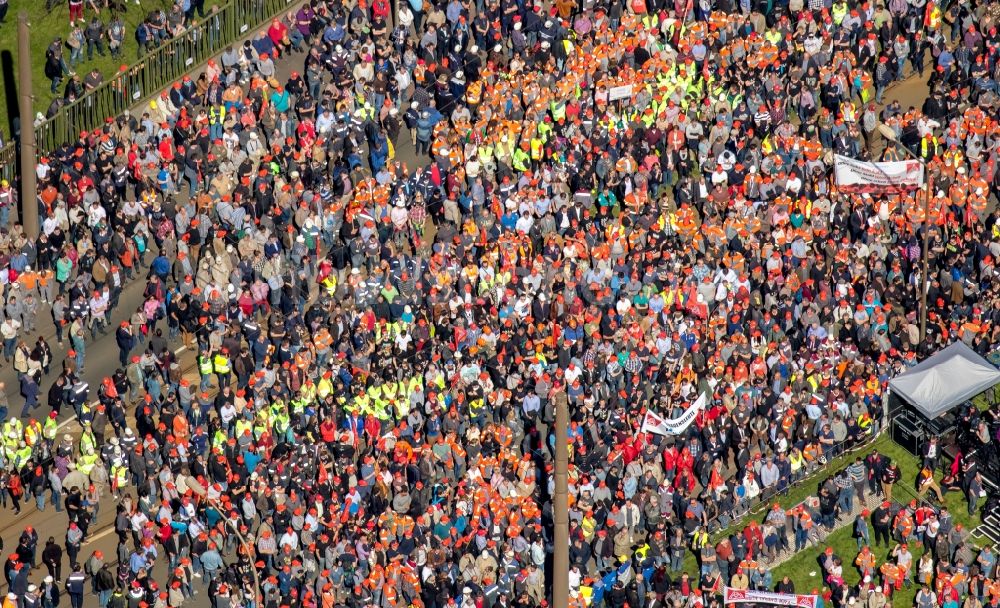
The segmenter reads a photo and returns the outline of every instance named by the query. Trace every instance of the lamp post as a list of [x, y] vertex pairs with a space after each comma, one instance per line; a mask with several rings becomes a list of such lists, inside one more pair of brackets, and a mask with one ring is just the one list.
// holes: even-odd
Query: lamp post
[[18, 51], [20, 135], [21, 201], [20, 218], [25, 234], [30, 238], [35, 238], [39, 231], [37, 182], [36, 177], [37, 148], [35, 135], [32, 82], [32, 66], [30, 48], [30, 26], [27, 12], [23, 11], [18, 15], [18, 26], [17, 31]]
[[920, 305], [920, 317], [919, 336], [921, 345], [926, 337], [927, 313], [927, 294], [929, 286], [929, 240], [930, 218], [930, 201], [932, 194], [933, 180], [927, 162], [918, 154], [900, 141], [893, 129], [884, 123], [879, 123], [877, 129], [884, 138], [895, 145], [909, 156], [923, 165], [925, 193], [923, 204], [924, 226], [922, 238], [922, 259]]
[[555, 414], [554, 477], [553, 516], [554, 523], [553, 548], [552, 595], [554, 608], [565, 608], [569, 602], [569, 545], [568, 522], [568, 428], [569, 416], [567, 396], [563, 388], [554, 395]]

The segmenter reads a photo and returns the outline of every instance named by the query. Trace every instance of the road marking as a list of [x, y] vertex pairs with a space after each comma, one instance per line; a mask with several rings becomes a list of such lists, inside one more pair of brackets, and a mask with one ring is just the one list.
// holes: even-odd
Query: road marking
[[108, 527], [108, 528], [97, 534], [90, 537], [85, 540], [85, 544], [93, 542], [110, 535], [115, 532], [113, 527]]
[[73, 422], [76, 422], [76, 417], [74, 416], [69, 418], [58, 424], [57, 429], [58, 432], [60, 430], [69, 424]]
[[187, 349], [186, 345], [181, 345], [180, 347], [173, 351], [175, 355], [179, 355]]

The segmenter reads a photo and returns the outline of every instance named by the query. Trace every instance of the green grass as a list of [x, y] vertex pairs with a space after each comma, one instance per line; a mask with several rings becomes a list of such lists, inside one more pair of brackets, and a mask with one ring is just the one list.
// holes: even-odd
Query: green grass
[[[50, 80], [44, 76], [45, 52], [55, 37], [62, 37], [64, 42], [70, 32], [68, 2], [64, 0], [50, 11], [45, 10], [45, 0], [35, 0], [25, 3], [11, 3], [11, 9], [4, 24], [0, 24], [0, 57], [10, 53], [11, 61], [15, 61], [17, 56], [17, 18], [20, 11], [27, 11], [31, 28], [30, 47], [33, 75], [34, 110], [44, 114], [55, 97], [50, 92]], [[140, 0], [140, 6], [133, 0], [126, 0], [127, 10], [122, 16], [125, 27], [125, 35], [120, 59], [112, 59], [105, 43], [105, 56], [101, 57], [95, 52], [93, 61], [87, 61], [85, 49], [83, 61], [74, 68], [82, 78], [95, 67], [107, 78], [117, 72], [122, 63], [130, 65], [137, 62], [137, 44], [134, 37], [136, 26], [151, 11], [161, 8], [168, 13], [172, 5], [171, 0]], [[17, 105], [17, 91], [11, 87], [5, 87], [0, 97], [0, 116], [5, 117], [0, 123], [0, 132], [4, 132], [4, 139], [9, 141], [11, 112]], [[107, 25], [112, 19], [111, 11], [103, 8], [100, 19]], [[85, 4], [84, 16], [87, 21], [95, 14], [89, 4]], [[211, 5], [222, 4], [223, 0], [205, 0], [206, 15]], [[64, 80], [56, 94], [61, 96], [66, 87]], [[68, 64], [70, 53], [68, 47], [64, 47], [64, 56]], [[11, 66], [16, 76], [17, 70], [16, 64]]]
[[[828, 476], [834, 474], [847, 466], [859, 455], [863, 458], [877, 448], [881, 453], [888, 454], [890, 449], [898, 448], [905, 454], [910, 454], [895, 444], [886, 433], [884, 434], [862, 450], [838, 457], [830, 461], [826, 467], [809, 477], [793, 485], [786, 496], [777, 497], [759, 505], [752, 510], [750, 515], [712, 536], [713, 542], [717, 542], [721, 539], [745, 528], [751, 517], [760, 522], [775, 501], [787, 510], [803, 502], [806, 498], [816, 495], [819, 484]], [[685, 558], [684, 567], [689, 574], [696, 575], [699, 570], [695, 556], [689, 551]], [[792, 562], [801, 563], [797, 556]], [[894, 451], [890, 456], [895, 459], [897, 456]], [[915, 457], [909, 456], [916, 466]], [[900, 466], [904, 467], [904, 461], [900, 460]], [[775, 578], [776, 583], [781, 578]], [[798, 590], [798, 581], [795, 586]], [[915, 478], [916, 472], [911, 477]], [[904, 468], [904, 474], [908, 473]]]
[[[859, 456], [863, 458], [876, 449], [896, 462], [902, 473], [902, 479], [894, 488], [893, 496], [896, 501], [907, 503], [916, 496], [915, 482], [920, 466], [919, 460], [904, 448], [892, 441], [888, 434], [884, 434], [862, 450], [834, 459], [819, 473], [794, 485], [787, 495], [759, 506], [750, 516], [761, 522], [765, 512], [776, 501], [786, 510], [815, 495], [819, 484], [826, 476], [836, 473]], [[852, 526], [848, 525], [829, 535], [822, 544], [802, 551], [772, 570], [775, 584], [786, 575], [790, 577], [798, 593], [810, 593], [814, 588], [822, 589], [822, 571], [818, 559], [828, 545], [833, 547], [836, 554], [841, 557], [845, 565], [845, 580], [852, 585], [857, 584], [860, 578], [853, 564], [858, 551], [856, 541], [852, 536]], [[980, 523], [978, 515], [968, 516], [966, 499], [959, 493], [951, 492], [944, 495], [945, 503], [955, 523], [959, 523], [970, 532]], [[915, 586], [908, 589], [903, 589], [893, 598], [892, 606], [911, 606], [917, 590]], [[698, 576], [699, 570], [697, 561], [693, 553], [689, 551], [684, 559], [684, 570], [694, 577]], [[718, 542], [724, 536], [743, 529], [750, 519], [746, 518], [713, 536], [713, 542]], [[881, 563], [888, 554], [888, 549], [879, 548], [876, 553]], [[915, 564], [922, 554], [922, 550], [913, 550]], [[939, 471], [935, 476], [939, 481], [941, 476]]]
[[[802, 551], [793, 558], [774, 569], [774, 581], [780, 581], [785, 574], [791, 578], [798, 593], [810, 593], [814, 588], [822, 589], [822, 571], [818, 559], [827, 546], [833, 547], [835, 554], [839, 555], [845, 564], [845, 581], [852, 586], [859, 582], [860, 576], [853, 563], [858, 551], [856, 541], [852, 536], [852, 526], [848, 525], [830, 535], [823, 544]], [[887, 437], [882, 437], [872, 446], [895, 461], [903, 472], [903, 478], [893, 491], [893, 498], [908, 503], [910, 493], [915, 497], [915, 491], [907, 491], [913, 487], [920, 465], [916, 457]], [[955, 523], [961, 523], [969, 532], [979, 524], [979, 516], [968, 516], [966, 500], [959, 492], [945, 493], [945, 503]], [[891, 599], [894, 606], [911, 606], [918, 587], [914, 585], [909, 589], [904, 588]], [[884, 562], [889, 552], [885, 547], [876, 548], [876, 554], [880, 564]], [[924, 553], [921, 547], [915, 550], [910, 549], [914, 555], [914, 565]], [[940, 474], [935, 476], [940, 479]]]

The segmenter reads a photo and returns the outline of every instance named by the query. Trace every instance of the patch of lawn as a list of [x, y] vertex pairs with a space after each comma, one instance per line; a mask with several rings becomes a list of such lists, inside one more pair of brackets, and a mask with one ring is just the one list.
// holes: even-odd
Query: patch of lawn
[[[833, 547], [835, 554], [841, 557], [844, 564], [844, 577], [849, 586], [860, 583], [860, 574], [852, 564], [859, 551], [856, 539], [852, 538], [853, 526], [848, 525], [831, 534], [823, 543], [800, 552], [792, 558], [774, 569], [774, 582], [780, 581], [785, 574], [790, 577], [798, 593], [811, 593], [813, 589], [822, 589], [823, 585], [820, 558], [827, 546]], [[904, 477], [892, 492], [895, 501], [905, 503], [916, 497], [915, 481], [920, 468], [920, 461], [911, 453], [885, 436], [881, 438], [872, 446], [897, 463]], [[945, 493], [945, 503], [955, 523], [960, 523], [970, 533], [981, 522], [978, 513], [972, 516], [968, 515], [967, 502], [959, 492]], [[911, 606], [918, 587], [914, 585], [910, 589], [902, 588], [892, 599], [892, 606]], [[884, 563], [891, 549], [884, 547], [873, 548], [879, 564]], [[915, 565], [923, 554], [923, 547], [910, 545]], [[978, 547], [977, 539], [969, 539]], [[940, 480], [940, 472], [935, 476]]]
[[[50, 10], [46, 10], [46, 0], [36, 0], [32, 2], [13, 3], [4, 23], [0, 25], [0, 65], [5, 65], [9, 58], [12, 74], [17, 74], [16, 61], [17, 55], [17, 19], [20, 11], [27, 12], [31, 29], [30, 50], [33, 72], [34, 112], [45, 113], [56, 96], [50, 93], [50, 80], [44, 76], [45, 55], [47, 48], [56, 37], [60, 37], [65, 41], [70, 31], [68, 1], [61, 0]], [[74, 69], [82, 78], [95, 67], [107, 78], [116, 73], [122, 64], [130, 65], [137, 62], [137, 45], [134, 35], [137, 25], [153, 10], [162, 9], [168, 13], [172, 6], [170, 0], [127, 0], [122, 0], [126, 9], [121, 15], [125, 26], [125, 32], [121, 58], [112, 59], [105, 40], [105, 57], [94, 53], [93, 60], [87, 61], [84, 48], [84, 59]], [[0, 113], [4, 118], [0, 123], [0, 130], [4, 135], [4, 140], [9, 142], [12, 129], [12, 123], [18, 103], [18, 92], [14, 86], [5, 86], [0, 94]], [[102, 8], [100, 16], [105, 25], [111, 22], [113, 14], [109, 8]], [[94, 10], [89, 3], [85, 3], [84, 18], [89, 21], [94, 14]], [[224, 0], [205, 0], [206, 15], [211, 5], [224, 4]], [[65, 79], [56, 94], [62, 96], [65, 89]], [[70, 49], [64, 46], [64, 58], [69, 61]]]
[[[861, 450], [834, 459], [820, 472], [793, 486], [786, 496], [777, 497], [757, 507], [750, 516], [760, 521], [772, 503], [777, 502], [787, 510], [811, 496], [815, 496], [819, 485], [828, 475], [835, 474], [859, 456], [863, 459], [875, 449], [893, 460], [900, 467], [903, 477], [893, 490], [894, 501], [905, 504], [916, 497], [915, 483], [920, 467], [920, 460], [885, 434]], [[857, 541], [852, 536], [854, 527], [849, 523], [831, 534], [819, 545], [805, 549], [772, 569], [775, 584], [786, 575], [790, 577], [798, 593], [811, 593], [813, 589], [822, 590], [823, 586], [820, 558], [827, 546], [833, 547], [836, 554], [843, 560], [846, 582], [851, 585], [860, 583], [860, 576], [853, 563], [858, 551]], [[945, 502], [954, 522], [962, 524], [970, 533], [980, 522], [979, 515], [969, 516], [965, 499], [959, 492], [945, 493]], [[911, 606], [918, 587], [914, 586], [909, 589], [903, 588], [892, 599], [892, 606]], [[699, 569], [695, 555], [689, 551], [684, 562], [684, 570], [694, 577], [698, 577]], [[713, 542], [718, 542], [722, 537], [743, 529], [750, 519], [746, 518], [713, 536]], [[889, 555], [890, 548], [880, 547], [874, 551], [882, 564]], [[914, 563], [923, 555], [923, 548], [913, 547]], [[938, 471], [936, 478], [942, 477]]]
[[[795, 557], [774, 569], [773, 578], [776, 583], [787, 575], [793, 583], [797, 593], [811, 594], [814, 589], [821, 593], [825, 585], [822, 579], [823, 573], [820, 560], [827, 546], [833, 547], [835, 555], [840, 557], [844, 565], [844, 578], [848, 585], [855, 586], [860, 582], [860, 574], [853, 564], [855, 558], [859, 552], [856, 539], [852, 538], [852, 526], [848, 525], [832, 534], [821, 544], [807, 549], [795, 555]], [[891, 601], [892, 606], [912, 606], [918, 586], [914, 585], [908, 589], [904, 587], [900, 591], [895, 593]], [[887, 547], [872, 547], [879, 564], [883, 563], [890, 553]], [[914, 565], [922, 555], [922, 549], [911, 549], [914, 555]]]

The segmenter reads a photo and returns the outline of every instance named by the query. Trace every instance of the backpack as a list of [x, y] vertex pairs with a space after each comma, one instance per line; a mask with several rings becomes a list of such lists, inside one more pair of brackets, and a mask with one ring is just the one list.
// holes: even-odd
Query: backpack
[[148, 28], [145, 22], [140, 23], [136, 30], [135, 34], [135, 38], [137, 42], [140, 46], [145, 45], [148, 40], [149, 36]]

